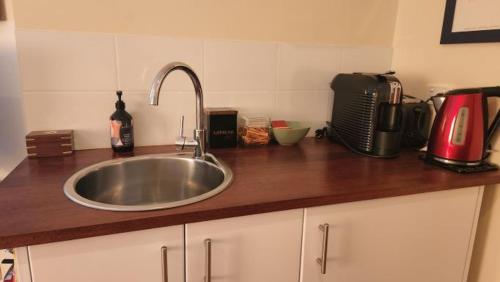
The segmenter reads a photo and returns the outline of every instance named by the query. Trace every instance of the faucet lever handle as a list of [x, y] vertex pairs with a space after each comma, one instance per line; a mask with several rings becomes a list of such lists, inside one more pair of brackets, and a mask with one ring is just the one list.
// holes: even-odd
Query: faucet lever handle
[[184, 137], [183, 130], [184, 132], [184, 115], [181, 115], [180, 121], [179, 136], [180, 137]]
[[185, 146], [186, 140], [186, 138], [183, 133], [184, 129], [184, 115], [181, 115], [180, 120], [179, 135], [176, 139], [175, 143], [178, 151], [183, 151]]
[[185, 149], [187, 147], [189, 148], [198, 146], [198, 141], [190, 138], [189, 139], [185, 136], [184, 135], [184, 115], [182, 115], [180, 119], [180, 124], [179, 135], [176, 139], [175, 143], [178, 150], [181, 151]]

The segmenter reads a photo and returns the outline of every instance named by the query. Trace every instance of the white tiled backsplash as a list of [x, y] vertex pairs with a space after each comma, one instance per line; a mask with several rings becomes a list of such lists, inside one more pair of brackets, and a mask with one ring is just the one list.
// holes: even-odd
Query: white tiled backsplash
[[340, 72], [385, 72], [391, 67], [392, 49], [383, 47], [290, 44], [270, 42], [188, 39], [150, 36], [30, 30], [21, 29], [16, 32], [25, 107], [27, 130], [74, 129], [77, 149], [109, 147], [109, 117], [114, 110], [115, 90], [122, 89], [128, 111], [133, 115], [136, 145], [172, 144], [178, 132], [179, 115], [186, 115], [186, 133], [191, 132], [194, 126], [195, 114], [195, 95], [189, 78], [183, 72], [175, 72], [166, 79], [158, 107], [148, 106], [147, 90], [156, 72], [164, 65], [173, 61], [182, 61], [193, 67], [202, 82], [206, 107], [234, 107], [244, 114], [258, 114], [277, 119], [298, 120], [310, 125], [314, 129], [324, 126], [324, 122], [330, 118], [333, 97], [329, 85], [333, 77]]

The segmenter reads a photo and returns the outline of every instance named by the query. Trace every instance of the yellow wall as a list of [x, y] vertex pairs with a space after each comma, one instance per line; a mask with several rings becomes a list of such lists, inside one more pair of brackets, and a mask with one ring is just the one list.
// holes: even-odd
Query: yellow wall
[[408, 92], [417, 95], [426, 95], [426, 85], [448, 85], [458, 87], [500, 85], [500, 43], [464, 44], [439, 45], [444, 12], [445, 0], [400, 0], [399, 4], [396, 28], [393, 47], [394, 46], [393, 65]]
[[315, 0], [311, 1], [295, 0], [123, 0], [15, 0], [14, 7], [17, 27], [26, 28], [142, 34], [151, 34], [188, 37], [243, 39], [273, 41], [379, 45], [389, 47], [392, 43], [397, 0]]
[[[474, 86], [481, 86], [500, 85], [500, 43], [439, 45], [444, 12], [445, 0], [400, 0], [398, 4], [398, 15], [394, 39], [393, 69], [397, 71], [398, 77], [402, 79], [407, 93], [422, 97], [427, 97], [427, 86], [449, 86], [454, 88]], [[486, 188], [469, 278], [469, 282], [489, 282], [500, 281], [500, 195], [498, 191], [499, 187], [491, 186]], [[496, 163], [500, 163], [500, 153], [495, 153], [492, 158]], [[500, 142], [495, 142], [496, 151], [500, 150]], [[491, 109], [492, 114], [497, 107], [493, 105]]]

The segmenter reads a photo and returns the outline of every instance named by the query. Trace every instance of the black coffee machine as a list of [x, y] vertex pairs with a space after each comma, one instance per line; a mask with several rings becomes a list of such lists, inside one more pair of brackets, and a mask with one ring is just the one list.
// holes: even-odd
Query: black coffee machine
[[[332, 140], [342, 144], [354, 152], [371, 157], [390, 158], [399, 156], [401, 144], [407, 144], [405, 137], [415, 141], [414, 136], [421, 135], [418, 144], [412, 144], [416, 147], [423, 146], [426, 140], [426, 134], [413, 132], [415, 128], [408, 129], [411, 133], [405, 132], [404, 125], [413, 123], [408, 118], [415, 118], [407, 108], [416, 106], [403, 106], [403, 91], [401, 83], [392, 73], [382, 74], [355, 73], [349, 74], [338, 74], [330, 84], [334, 92], [334, 102], [331, 121], [327, 125], [327, 136]], [[417, 104], [425, 109], [425, 123], [428, 123], [429, 114], [427, 105], [423, 101]], [[418, 124], [422, 123], [419, 116]]]

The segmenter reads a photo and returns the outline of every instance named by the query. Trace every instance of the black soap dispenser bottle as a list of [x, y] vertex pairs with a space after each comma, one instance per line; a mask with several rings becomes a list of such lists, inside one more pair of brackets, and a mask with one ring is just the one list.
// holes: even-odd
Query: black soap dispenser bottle
[[110, 117], [110, 123], [111, 145], [114, 152], [119, 153], [124, 153], [133, 151], [134, 145], [133, 127], [132, 122], [132, 117], [129, 113], [125, 111], [125, 103], [121, 100], [122, 91], [117, 91], [116, 94], [118, 96], [118, 100], [115, 104], [116, 110]]

